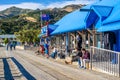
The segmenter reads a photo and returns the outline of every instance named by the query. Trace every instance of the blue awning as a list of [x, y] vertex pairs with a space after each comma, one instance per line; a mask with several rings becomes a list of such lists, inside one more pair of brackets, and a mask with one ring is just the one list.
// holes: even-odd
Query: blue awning
[[120, 21], [112, 23], [111, 23], [104, 25], [99, 28], [98, 28], [97, 32], [101, 32], [110, 31], [120, 30]]
[[[46, 36], [48, 34], [49, 35], [59, 26], [57, 25], [48, 24], [50, 25], [46, 26], [45, 26], [41, 28], [41, 32], [38, 36], [39, 38], [43, 36]], [[47, 27], [48, 27], [48, 28], [47, 29]], [[47, 32], [47, 30], [48, 30], [48, 31]]]
[[109, 15], [111, 12], [113, 8], [114, 7], [108, 6], [101, 6], [95, 5], [97, 6], [93, 5], [93, 7], [95, 10], [96, 12], [97, 10], [97, 14], [98, 12], [100, 16], [105, 17], [109, 16]]
[[102, 23], [103, 27], [102, 25], [97, 31], [99, 32], [112, 31], [116, 30], [120, 30], [120, 18], [119, 13], [120, 15], [120, 9], [119, 11], [120, 7], [120, 2], [116, 4], [111, 12], [111, 13], [108, 18], [105, 19]]
[[[86, 29], [86, 21], [85, 20], [88, 15], [88, 12], [77, 10], [75, 11], [70, 13], [63, 17], [62, 19], [55, 23], [55, 25], [58, 25], [58, 27], [54, 32], [53, 30], [53, 34], [52, 32], [51, 35], [64, 33], [67, 32], [71, 32], [79, 30], [83, 30]], [[90, 5], [83, 7], [85, 9], [90, 9]]]
[[109, 16], [109, 15], [111, 12], [114, 6], [116, 6], [119, 2], [120, 4], [120, 0], [108, 0], [110, 1], [106, 0], [101, 0], [103, 1], [97, 2], [97, 3], [92, 5], [92, 7], [96, 13], [96, 10], [98, 14], [99, 12], [99, 15], [103, 16], [101, 17], [105, 17]]
[[120, 0], [102, 0], [93, 5], [102, 6], [109, 6], [113, 7], [114, 6], [120, 2]]
[[[100, 1], [96, 3], [91, 6], [91, 10], [92, 8], [93, 10], [97, 15], [93, 20], [94, 24], [96, 29], [100, 27], [102, 23], [102, 21], [104, 21], [111, 13], [115, 5], [116, 6], [119, 2], [120, 4], [120, 0], [108, 0], [110, 1], [106, 0], [101, 0], [103, 1]], [[89, 15], [88, 19], [91, 19], [92, 17], [93, 16]], [[92, 12], [91, 11], [91, 13], [92, 13]], [[96, 19], [95, 20], [95, 18], [96, 18]]]
[[53, 25], [49, 24], [48, 27], [49, 34], [50, 34], [59, 26], [57, 25]]
[[59, 27], [51, 34], [58, 34], [62, 33], [75, 31], [78, 30], [82, 30], [86, 28], [85, 20], [84, 22], [86, 15], [87, 17], [87, 12], [80, 12], [80, 10], [77, 10], [69, 14], [64, 17], [59, 21], [55, 24], [59, 24]]
[[109, 23], [112, 22], [119, 21], [120, 19], [120, 15], [119, 17], [120, 13], [120, 9], [119, 11], [120, 7], [120, 3], [116, 6], [115, 6], [112, 12], [109, 17], [105, 20], [104, 19], [103, 24]]

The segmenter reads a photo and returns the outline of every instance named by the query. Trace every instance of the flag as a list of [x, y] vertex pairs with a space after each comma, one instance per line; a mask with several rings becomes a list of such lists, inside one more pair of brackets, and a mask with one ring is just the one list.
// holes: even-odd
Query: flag
[[42, 14], [41, 18], [42, 16], [42, 20], [47, 21], [51, 18], [50, 17], [48, 14]]

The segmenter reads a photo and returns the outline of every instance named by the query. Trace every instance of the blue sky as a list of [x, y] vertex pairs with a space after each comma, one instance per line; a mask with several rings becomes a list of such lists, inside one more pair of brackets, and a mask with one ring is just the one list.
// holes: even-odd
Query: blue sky
[[5, 0], [7, 1], [3, 0], [0, 0], [0, 4], [17, 4], [27, 2], [39, 3], [44, 4], [49, 4], [54, 2], [58, 2], [69, 1], [76, 1], [74, 0]]
[[31, 9], [35, 9], [40, 8], [41, 9], [52, 8], [56, 7], [59, 8], [63, 7], [67, 5], [74, 4], [90, 4], [96, 1], [97, 0], [0, 0], [0, 11], [10, 7], [13, 6], [20, 7], [18, 8]]

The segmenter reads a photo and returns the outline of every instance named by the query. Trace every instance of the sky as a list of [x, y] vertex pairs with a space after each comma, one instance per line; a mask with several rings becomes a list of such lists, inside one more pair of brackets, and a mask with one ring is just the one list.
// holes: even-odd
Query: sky
[[14, 6], [25, 9], [34, 9], [34, 10], [38, 8], [41, 9], [52, 8], [56, 8], [54, 7], [59, 8], [64, 7], [64, 6], [72, 4], [90, 4], [96, 1], [97, 0], [0, 0], [0, 11], [1, 11], [7, 8]]

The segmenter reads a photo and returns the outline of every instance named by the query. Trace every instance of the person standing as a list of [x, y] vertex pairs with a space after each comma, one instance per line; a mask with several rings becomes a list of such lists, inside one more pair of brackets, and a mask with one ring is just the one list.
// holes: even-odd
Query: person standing
[[82, 47], [82, 38], [79, 34], [76, 36], [77, 43], [77, 47], [80, 51]]
[[10, 42], [10, 50], [12, 50], [13, 44], [14, 43]]
[[47, 40], [44, 44], [45, 54], [48, 59], [49, 57], [49, 45], [47, 44]]
[[6, 47], [7, 52], [10, 45], [10, 42], [8, 42], [6, 46]]
[[15, 51], [16, 48], [16, 42], [13, 42], [13, 47]]

